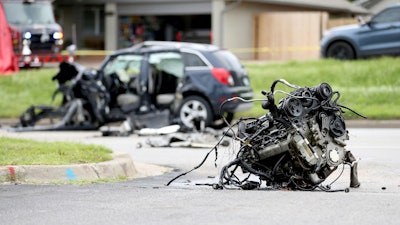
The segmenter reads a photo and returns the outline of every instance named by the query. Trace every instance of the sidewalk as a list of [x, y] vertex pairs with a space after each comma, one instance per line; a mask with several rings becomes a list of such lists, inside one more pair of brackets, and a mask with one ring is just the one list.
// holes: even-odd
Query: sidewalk
[[[0, 166], [0, 183], [64, 183], [72, 181], [94, 181], [102, 179], [108, 180], [131, 179], [150, 176], [155, 176], [167, 173], [172, 171], [172, 168], [136, 162], [134, 162], [131, 156], [127, 153], [115, 152], [112, 155], [112, 160], [106, 162], [68, 165], [20, 165]], [[3, 129], [13, 125], [17, 124], [19, 120], [15, 118], [0, 118], [0, 129]], [[19, 136], [17, 132], [8, 132], [3, 130], [0, 134], [0, 136], [10, 137]], [[3, 131], [6, 135], [1, 135]]]

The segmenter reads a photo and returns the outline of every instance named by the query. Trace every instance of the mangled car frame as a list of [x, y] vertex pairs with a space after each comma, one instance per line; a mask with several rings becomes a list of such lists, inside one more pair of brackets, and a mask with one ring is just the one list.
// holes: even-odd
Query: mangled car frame
[[[212, 45], [204, 44], [173, 42], [153, 42], [140, 43], [128, 48], [118, 50], [105, 58], [98, 70], [83, 67], [75, 63], [61, 63], [59, 73], [52, 79], [58, 81], [59, 86], [56, 92], [64, 95], [61, 106], [57, 108], [46, 106], [33, 106], [24, 112], [17, 130], [45, 130], [96, 129], [105, 124], [124, 121], [130, 131], [145, 128], [158, 128], [173, 124], [178, 124], [190, 130], [207, 127], [220, 128], [226, 125], [222, 122], [220, 114], [225, 115], [227, 120], [232, 121], [234, 113], [248, 110], [253, 106], [251, 102], [232, 101], [224, 105], [222, 112], [219, 107], [224, 100], [237, 96], [247, 99], [251, 99], [253, 95], [248, 76], [247, 71], [237, 58], [230, 52]], [[40, 122], [50, 118], [50, 125], [39, 126]]]

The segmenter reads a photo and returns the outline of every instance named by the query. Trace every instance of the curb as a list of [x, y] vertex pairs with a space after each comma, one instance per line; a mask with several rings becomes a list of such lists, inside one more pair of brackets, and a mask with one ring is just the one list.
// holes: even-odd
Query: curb
[[161, 175], [161, 174], [170, 172], [172, 169], [160, 166], [143, 164], [139, 163], [137, 167], [128, 153], [112, 153], [113, 159], [109, 161], [98, 163], [79, 164], [69, 165], [32, 165], [4, 166], [0, 167], [0, 183], [12, 182], [17, 183], [21, 182], [24, 183], [51, 183], [55, 182], [82, 181], [95, 181], [101, 179], [117, 179], [126, 178], [131, 179], [149, 176]]

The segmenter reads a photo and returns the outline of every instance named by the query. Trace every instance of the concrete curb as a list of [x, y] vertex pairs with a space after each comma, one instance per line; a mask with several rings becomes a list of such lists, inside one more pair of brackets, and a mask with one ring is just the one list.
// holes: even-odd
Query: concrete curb
[[26, 165], [10, 166], [4, 166], [0, 167], [0, 183], [12, 182], [33, 183], [52, 183], [85, 180], [83, 181], [95, 181], [101, 179], [113, 179], [126, 178], [130, 179], [148, 176], [160, 175], [171, 171], [173, 169], [159, 166], [140, 163], [136, 166], [128, 153], [112, 153], [113, 160], [99, 163], [78, 164], [70, 165], [34, 165], [30, 166]]

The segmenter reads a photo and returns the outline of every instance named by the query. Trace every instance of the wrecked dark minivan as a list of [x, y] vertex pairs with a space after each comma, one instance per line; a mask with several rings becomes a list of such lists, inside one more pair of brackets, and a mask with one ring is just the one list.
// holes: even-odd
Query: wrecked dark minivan
[[[146, 41], [129, 48], [121, 50], [108, 57], [104, 62], [100, 70], [104, 72], [105, 76], [113, 73], [115, 63], [120, 70], [123, 65], [126, 57], [132, 57], [140, 55], [151, 50], [153, 52], [145, 56], [149, 59], [144, 66], [157, 67], [157, 62], [161, 56], [171, 54], [168, 52], [178, 51], [181, 55], [175, 58], [175, 64], [168, 67], [171, 70], [180, 71], [174, 73], [182, 73], [182, 86], [179, 91], [182, 96], [182, 102], [175, 113], [183, 125], [187, 127], [193, 127], [194, 122], [200, 119], [204, 121], [206, 126], [220, 127], [226, 125], [221, 120], [221, 115], [223, 115], [229, 123], [233, 118], [235, 113], [252, 109], [253, 103], [242, 101], [232, 101], [225, 103], [220, 110], [220, 107], [223, 102], [234, 97], [239, 97], [246, 100], [250, 100], [253, 96], [253, 91], [251, 87], [247, 71], [237, 58], [237, 57], [227, 50], [221, 49], [214, 45], [182, 42], [150, 41]], [[176, 87], [161, 88], [159, 82], [176, 85], [161, 74], [153, 74], [154, 79], [149, 79], [149, 91], [160, 98], [166, 98], [162, 94], [169, 92]], [[157, 103], [157, 99], [153, 99], [155, 103]], [[155, 83], [155, 88], [151, 85]]]
[[232, 53], [212, 45], [202, 44], [170, 42], [145, 42], [129, 48], [120, 50], [106, 57], [99, 70], [95, 70], [82, 67], [76, 63], [72, 64], [64, 63], [60, 64], [60, 71], [53, 79], [58, 81], [60, 85], [56, 92], [60, 92], [64, 95], [62, 106], [58, 109], [40, 106], [31, 106], [21, 117], [21, 123], [20, 130], [37, 129], [37, 122], [49, 116], [54, 117], [61, 117], [60, 122], [47, 125], [42, 129], [96, 129], [105, 124], [120, 121], [127, 121], [131, 130], [148, 127], [157, 128], [172, 124], [179, 124], [186, 128], [191, 129], [208, 126], [223, 127], [220, 115], [224, 115], [228, 122], [232, 119], [235, 112], [251, 109], [252, 105], [250, 101], [225, 101], [234, 98], [251, 99], [253, 95], [246, 70]]

